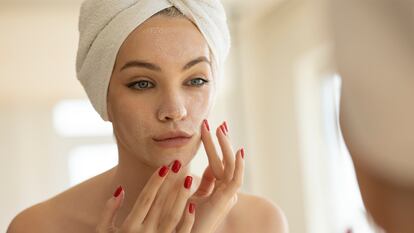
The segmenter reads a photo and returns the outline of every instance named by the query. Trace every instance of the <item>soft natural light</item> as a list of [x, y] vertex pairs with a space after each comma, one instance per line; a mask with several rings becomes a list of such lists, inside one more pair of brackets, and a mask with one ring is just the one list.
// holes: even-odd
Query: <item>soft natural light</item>
[[68, 164], [69, 168], [70, 186], [75, 185], [109, 169], [113, 167], [117, 164], [118, 157], [117, 156], [117, 149], [115, 144], [102, 144], [100, 145], [90, 145], [77, 147], [70, 151]]
[[338, 222], [339, 229], [348, 228], [356, 232], [370, 233], [372, 230], [367, 222], [365, 208], [364, 208], [350, 155], [344, 142], [342, 136], [339, 126], [339, 115], [341, 84], [341, 80], [340, 75], [336, 74], [332, 77], [325, 81], [322, 96], [323, 96], [324, 116], [324, 120], [327, 138], [329, 153], [327, 160], [330, 168], [330, 187], [333, 187], [330, 191], [333, 195], [333, 204], [336, 211], [335, 216]]
[[96, 136], [108, 136], [112, 135], [112, 125], [108, 122], [104, 122], [93, 108], [91, 104], [88, 100], [65, 100], [57, 104], [53, 111], [53, 121], [54, 127], [59, 135], [66, 137], [73, 137]]

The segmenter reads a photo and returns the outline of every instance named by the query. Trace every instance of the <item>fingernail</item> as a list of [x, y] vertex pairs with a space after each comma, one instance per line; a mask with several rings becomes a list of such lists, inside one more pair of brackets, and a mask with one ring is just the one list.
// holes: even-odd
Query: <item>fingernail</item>
[[173, 166], [172, 165], [172, 170], [174, 173], [178, 173], [178, 171], [179, 171], [181, 167], [181, 163], [177, 160], [175, 160]]
[[244, 148], [241, 148], [241, 156], [244, 160], [244, 154], [245, 156], [244, 149]]
[[228, 135], [226, 133], [226, 131], [224, 127], [223, 124], [219, 126], [221, 127], [220, 128], [224, 135]]
[[167, 166], [163, 166], [159, 171], [159, 175], [160, 177], [164, 177], [168, 172], [168, 167]]
[[205, 118], [204, 123], [204, 124], [208, 131], [210, 131], [210, 128], [207, 120]]
[[226, 131], [228, 134], [228, 127], [226, 121], [225, 120], [223, 124], [224, 126]]
[[192, 214], [194, 213], [195, 209], [195, 204], [194, 203], [190, 203], [189, 206], [189, 213]]
[[122, 186], [119, 186], [115, 191], [113, 195], [115, 198], [118, 197], [123, 190]]
[[187, 189], [191, 189], [190, 188], [192, 184], [192, 179], [194, 179], [190, 176], [187, 176], [184, 183], [184, 187]]

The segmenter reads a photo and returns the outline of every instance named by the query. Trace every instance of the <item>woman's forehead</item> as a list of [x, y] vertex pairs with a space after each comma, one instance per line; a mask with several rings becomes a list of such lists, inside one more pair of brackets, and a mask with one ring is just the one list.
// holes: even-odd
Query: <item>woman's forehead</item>
[[152, 60], [156, 60], [162, 62], [174, 61], [178, 63], [185, 62], [196, 57], [204, 56], [209, 57], [209, 52], [208, 45], [200, 31], [197, 28], [191, 21], [184, 17], [155, 16], [149, 19], [134, 30], [124, 42], [120, 49], [119, 60], [126, 60], [136, 58]]

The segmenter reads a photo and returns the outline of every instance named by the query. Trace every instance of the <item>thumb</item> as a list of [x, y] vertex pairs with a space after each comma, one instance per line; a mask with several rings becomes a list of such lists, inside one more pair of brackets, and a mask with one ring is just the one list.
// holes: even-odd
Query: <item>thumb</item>
[[97, 229], [96, 229], [98, 233], [110, 233], [115, 232], [116, 228], [115, 226], [115, 222], [118, 210], [121, 206], [125, 196], [125, 193], [121, 185], [116, 190], [111, 198], [107, 200], [107, 201], [103, 210], [101, 218], [99, 222], [98, 221]]
[[198, 197], [204, 197], [210, 195], [214, 187], [215, 181], [216, 179], [212, 170], [210, 166], [207, 166], [207, 167], [204, 172], [199, 186], [193, 196]]

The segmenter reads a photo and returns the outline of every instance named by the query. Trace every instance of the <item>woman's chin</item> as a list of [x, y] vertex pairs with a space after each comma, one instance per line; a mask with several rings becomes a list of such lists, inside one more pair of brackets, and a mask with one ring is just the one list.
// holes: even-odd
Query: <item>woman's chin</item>
[[195, 154], [196, 154], [192, 148], [188, 147], [184, 147], [180, 148], [169, 148], [167, 149], [163, 148], [159, 148], [155, 150], [154, 156], [155, 156], [163, 162], [163, 163], [168, 165], [176, 160], [180, 161], [183, 164], [187, 164], [194, 158]]

